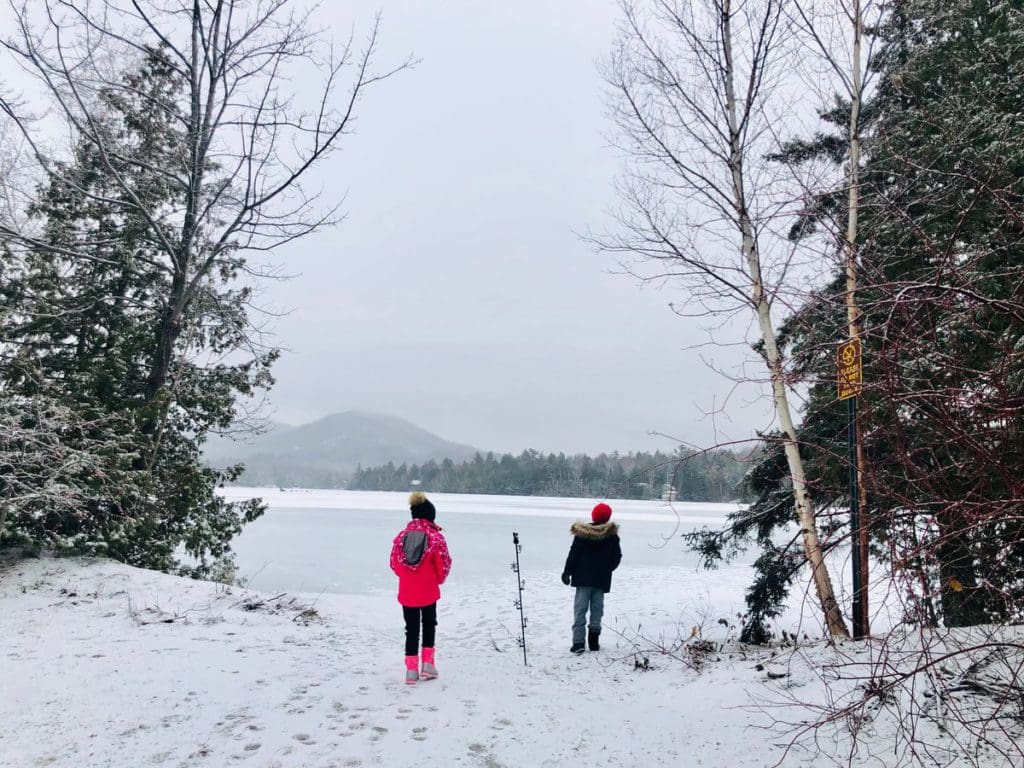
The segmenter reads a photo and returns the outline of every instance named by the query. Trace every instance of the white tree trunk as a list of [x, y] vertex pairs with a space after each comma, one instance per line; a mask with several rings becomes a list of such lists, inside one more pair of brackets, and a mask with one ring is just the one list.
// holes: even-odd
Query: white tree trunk
[[816, 524], [814, 508], [806, 487], [806, 478], [789, 404], [781, 355], [777, 346], [768, 297], [765, 293], [758, 246], [749, 212], [743, 174], [743, 150], [736, 104], [731, 27], [731, 0], [724, 0], [722, 7], [722, 40], [725, 69], [724, 73], [726, 108], [729, 125], [729, 161], [732, 177], [734, 199], [742, 240], [742, 253], [747, 265], [751, 282], [751, 300], [756, 312], [771, 383], [774, 408], [782, 431], [784, 450], [792, 482], [797, 520], [800, 526], [805, 553], [811, 568], [812, 577], [828, 631], [832, 636], [849, 637], [849, 633], [835, 597], [830, 575], [824, 560]]

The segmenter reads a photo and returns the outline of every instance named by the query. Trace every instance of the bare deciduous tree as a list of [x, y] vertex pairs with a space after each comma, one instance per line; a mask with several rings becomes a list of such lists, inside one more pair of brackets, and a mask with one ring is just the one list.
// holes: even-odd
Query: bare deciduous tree
[[[14, 4], [15, 30], [2, 42], [10, 64], [17, 64], [33, 78], [48, 101], [45, 106], [62, 119], [77, 138], [91, 145], [122, 194], [118, 202], [145, 218], [151, 239], [163, 256], [170, 286], [155, 341], [157, 351], [147, 380], [147, 396], [155, 399], [167, 382], [183, 318], [209, 276], [226, 265], [236, 251], [268, 251], [309, 234], [337, 219], [338, 205], [324, 205], [308, 187], [314, 170], [337, 149], [343, 136], [351, 131], [356, 106], [366, 89], [411, 65], [411, 60], [378, 72], [374, 67], [378, 28], [375, 22], [361, 48], [353, 38], [336, 50], [312, 27], [308, 12], [296, 11], [293, 0], [235, 0], [138, 2], [134, 0], [53, 0]], [[148, 168], [110, 137], [101, 113], [100, 94], [150, 97], [152, 109], [170, 115], [186, 140], [175, 167]], [[132, 92], [122, 72], [156, 51], [184, 84], [182, 95], [170, 94], [163, 100]], [[44, 174], [59, 173], [55, 157], [26, 114], [24, 106], [9, 94], [2, 94], [0, 108], [19, 128]], [[185, 202], [175, 210], [149, 210], [133, 172], [158, 174]], [[0, 235], [43, 248], [24, 233], [5, 226]], [[76, 256], [90, 258], [84, 249]]]
[[0, 116], [0, 230], [24, 231], [26, 226], [25, 213], [27, 192], [33, 187], [33, 180], [29, 173], [30, 162], [26, 156], [26, 144], [20, 132], [13, 122]]
[[[231, 537], [263, 511], [259, 501], [229, 502], [215, 494], [216, 485], [237, 478], [240, 467], [210, 470], [201, 463], [200, 447], [211, 430], [228, 427], [243, 400], [271, 385], [269, 370], [279, 352], [262, 344], [250, 297], [266, 269], [252, 265], [253, 255], [275, 250], [338, 220], [338, 203], [320, 199], [317, 175], [353, 127], [358, 104], [367, 89], [412, 65], [408, 60], [381, 71], [375, 67], [378, 21], [361, 42], [353, 35], [338, 48], [313, 24], [312, 9], [299, 0], [9, 0], [8, 25], [0, 42], [3, 71], [21, 70], [36, 86], [24, 97], [0, 85], [0, 118], [15, 128], [33, 165], [32, 213], [39, 233], [9, 215], [0, 219], [0, 245], [21, 268], [2, 275], [0, 290], [11, 296], [6, 334], [47, 399], [34, 404], [50, 415], [40, 436], [61, 434], [57, 421], [67, 415], [66, 435], [84, 456], [97, 446], [73, 427], [98, 413], [110, 428], [111, 440], [133, 441], [128, 467], [111, 458], [124, 482], [87, 509], [66, 507], [67, 515], [49, 518], [38, 539], [74, 547], [84, 529], [118, 550], [114, 556], [149, 567], [174, 568], [180, 544], [198, 562], [192, 573], [208, 572], [211, 558], [227, 556]], [[0, 365], [0, 377], [13, 391], [0, 393], [0, 408], [31, 400], [38, 385], [16, 365]], [[14, 530], [32, 530], [32, 521], [22, 515]]]
[[[870, 73], [865, 71], [865, 62], [870, 62], [871, 50], [870, 42], [865, 55], [864, 30], [869, 17], [877, 28], [885, 10], [872, 0], [840, 0], [824, 4], [809, 0], [797, 0], [791, 4], [791, 17], [807, 39], [809, 52], [816, 55], [830, 75], [828, 81], [832, 94], [839, 91], [849, 104], [844, 185], [846, 192], [845, 221], [823, 222], [832, 234], [844, 261], [847, 338], [858, 341], [862, 333], [862, 312], [858, 305], [858, 248], [861, 209], [862, 115]], [[862, 617], [866, 625], [868, 569], [868, 540], [866, 459], [859, 420], [855, 418], [856, 442], [856, 483], [861, 509], [861, 520], [857, 541], [851, 541], [852, 546], [860, 548], [859, 573], [864, 589], [860, 595]]]
[[660, 266], [659, 277], [679, 279], [703, 310], [712, 313], [748, 311], [755, 322], [792, 484], [797, 521], [827, 630], [833, 637], [848, 635], [826, 566], [797, 441], [784, 360], [776, 340], [772, 308], [784, 298], [788, 277], [797, 268], [792, 247], [777, 234], [778, 224], [792, 214], [794, 193], [779, 183], [778, 173], [765, 159], [774, 142], [770, 99], [777, 97], [788, 43], [780, 0], [732, 1], [624, 0], [621, 40], [607, 67], [605, 75], [614, 92], [613, 111], [630, 164], [619, 190], [624, 206], [618, 217], [621, 232], [597, 241], [606, 250], [630, 255]]

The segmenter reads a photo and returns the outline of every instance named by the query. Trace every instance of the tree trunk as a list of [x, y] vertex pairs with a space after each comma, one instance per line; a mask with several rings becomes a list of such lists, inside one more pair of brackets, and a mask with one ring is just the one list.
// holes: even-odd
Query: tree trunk
[[759, 254], [746, 196], [743, 172], [743, 150], [736, 105], [731, 27], [731, 0], [723, 0], [721, 17], [723, 54], [725, 66], [723, 72], [729, 133], [729, 163], [732, 179], [734, 200], [742, 239], [742, 253], [750, 273], [752, 294], [751, 299], [757, 315], [771, 381], [774, 408], [782, 429], [784, 449], [793, 486], [797, 520], [801, 528], [804, 548], [829, 635], [849, 638], [849, 633], [835, 597], [829, 573], [824, 559], [816, 526], [814, 510], [806, 486], [805, 472], [796, 437], [796, 433], [789, 406], [781, 355], [777, 346], [768, 298], [765, 294]]
[[973, 552], [961, 532], [964, 528], [964, 521], [955, 516], [939, 515], [940, 542], [935, 551], [939, 568], [940, 586], [940, 601], [942, 606], [943, 624], [947, 627], [967, 627], [986, 623], [991, 619], [986, 614], [984, 602], [979, 590]]
[[146, 384], [146, 399], [150, 401], [154, 400], [166, 384], [174, 355], [174, 348], [181, 333], [181, 322], [186, 301], [186, 281], [180, 271], [176, 268], [167, 305], [162, 313], [155, 333], [154, 346], [155, 351]]
[[832, 636], [849, 637], [847, 628], [835, 596], [828, 569], [824, 561], [812, 503], [806, 487], [806, 479], [789, 405], [781, 357], [777, 346], [768, 303], [764, 296], [759, 281], [754, 288], [757, 305], [758, 320], [765, 346], [765, 356], [769, 368], [775, 409], [783, 435], [783, 445], [792, 482], [798, 524], [801, 528], [804, 550], [812, 571], [812, 577], [829, 632]]

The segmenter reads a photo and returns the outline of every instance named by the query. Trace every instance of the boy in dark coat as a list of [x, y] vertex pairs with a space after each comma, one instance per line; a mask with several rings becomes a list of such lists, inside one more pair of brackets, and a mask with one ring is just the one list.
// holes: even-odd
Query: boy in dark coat
[[612, 572], [618, 567], [622, 556], [617, 524], [609, 522], [613, 510], [604, 502], [596, 504], [592, 511], [592, 523], [577, 522], [572, 525], [570, 530], [574, 537], [561, 578], [564, 584], [575, 586], [573, 637], [571, 652], [577, 654], [584, 653], [584, 631], [587, 626], [587, 614], [589, 610], [590, 618], [587, 638], [591, 651], [598, 651], [605, 594], [610, 591]]

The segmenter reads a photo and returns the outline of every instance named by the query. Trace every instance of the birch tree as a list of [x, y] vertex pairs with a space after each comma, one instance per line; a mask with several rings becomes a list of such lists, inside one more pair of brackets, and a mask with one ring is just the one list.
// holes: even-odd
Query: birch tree
[[785, 298], [786, 280], [797, 268], [794, 251], [778, 234], [779, 222], [793, 214], [793, 190], [784, 188], [765, 157], [773, 145], [773, 105], [786, 96], [780, 92], [789, 44], [781, 0], [681, 2], [677, 0], [626, 1], [623, 5], [622, 35], [605, 73], [613, 92], [612, 111], [630, 165], [620, 184], [619, 232], [600, 240], [601, 247], [654, 265], [659, 277], [680, 281], [699, 312], [747, 312], [757, 328], [757, 348], [764, 363], [792, 489], [793, 506], [812, 580], [829, 635], [848, 636], [825, 560], [799, 447], [787, 383], [787, 367], [776, 338], [772, 309]]

